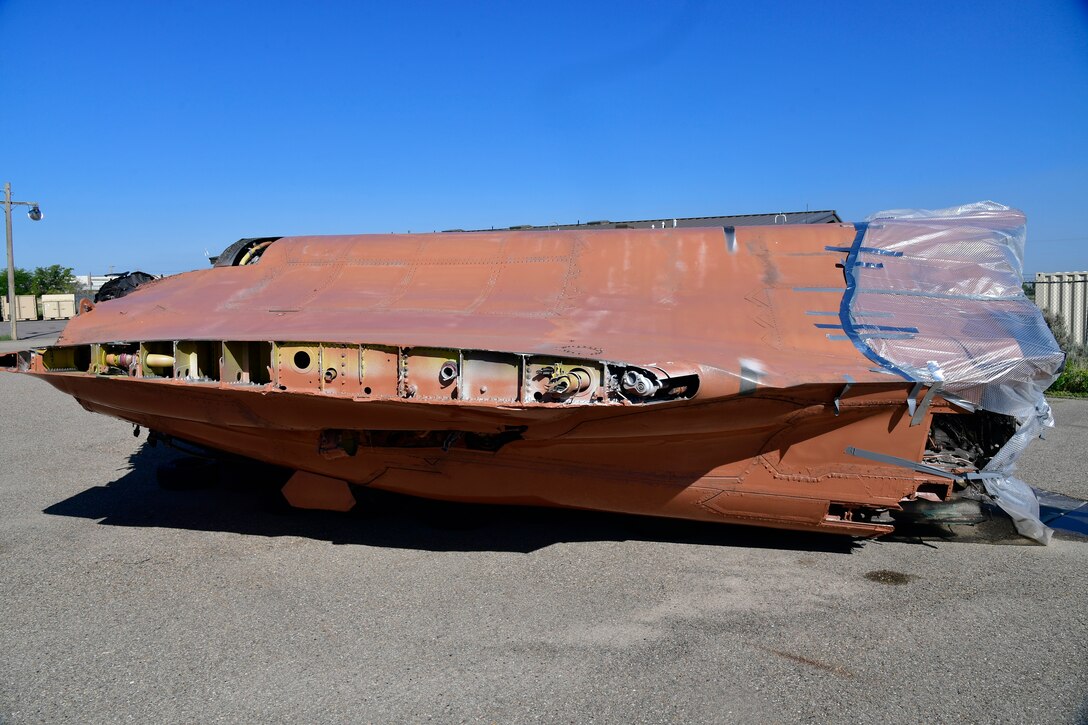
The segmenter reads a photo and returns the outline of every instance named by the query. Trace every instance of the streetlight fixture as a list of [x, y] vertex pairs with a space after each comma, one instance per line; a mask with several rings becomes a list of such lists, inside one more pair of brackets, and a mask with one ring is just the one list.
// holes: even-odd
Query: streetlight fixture
[[7, 270], [10, 325], [10, 336], [12, 341], [17, 340], [17, 315], [15, 285], [15, 268], [13, 252], [12, 227], [12, 206], [20, 205], [29, 206], [28, 217], [33, 221], [40, 221], [44, 216], [37, 202], [12, 201], [11, 194], [11, 182], [6, 182], [4, 186], [4, 204], [8, 266]]

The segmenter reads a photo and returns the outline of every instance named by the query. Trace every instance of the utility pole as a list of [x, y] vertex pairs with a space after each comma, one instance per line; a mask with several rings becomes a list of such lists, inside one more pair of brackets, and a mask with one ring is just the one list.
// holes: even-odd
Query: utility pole
[[15, 268], [13, 252], [13, 242], [11, 209], [13, 205], [22, 205], [31, 207], [27, 214], [32, 221], [41, 221], [43, 215], [37, 202], [11, 201], [11, 182], [5, 182], [4, 189], [4, 204], [6, 235], [8, 293], [10, 324], [10, 336], [12, 341], [17, 340], [17, 316], [15, 284]]
[[17, 324], [16, 320], [17, 314], [15, 302], [15, 270], [13, 252], [13, 243], [11, 209], [12, 204], [11, 197], [11, 184], [7, 181], [4, 188], [5, 194], [4, 202], [6, 237], [8, 292], [8, 311], [10, 318], [10, 336], [12, 341], [17, 340]]

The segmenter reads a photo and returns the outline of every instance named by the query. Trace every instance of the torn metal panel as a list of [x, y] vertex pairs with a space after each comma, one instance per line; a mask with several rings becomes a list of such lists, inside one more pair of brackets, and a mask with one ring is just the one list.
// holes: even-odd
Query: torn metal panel
[[[1024, 376], [1041, 385], [1061, 361], [1040, 337], [1020, 337], [1036, 327], [1021, 299], [993, 291], [1007, 282], [964, 282], [964, 275], [992, 269], [997, 261], [970, 257], [986, 234], [1001, 234], [1015, 213], [986, 208], [981, 233], [971, 217], [806, 226], [634, 229], [264, 238], [234, 244], [216, 267], [158, 280], [90, 309], [69, 324], [56, 346], [10, 361], [78, 399], [83, 406], [173, 437], [294, 468], [288, 499], [304, 506], [349, 507], [344, 485], [363, 485], [448, 500], [563, 506], [870, 536], [888, 532], [903, 501], [949, 502], [965, 483], [1004, 487], [997, 502], [1015, 500], [1007, 472], [1013, 455], [1046, 419], [1009, 403], [1031, 398]], [[916, 231], [948, 238], [937, 256], [920, 253], [907, 242]], [[945, 323], [933, 307], [962, 292], [955, 303], [968, 317]], [[995, 410], [1018, 421], [1010, 426], [982, 418]], [[970, 244], [954, 256], [958, 233]], [[930, 278], [951, 275], [945, 288]]]

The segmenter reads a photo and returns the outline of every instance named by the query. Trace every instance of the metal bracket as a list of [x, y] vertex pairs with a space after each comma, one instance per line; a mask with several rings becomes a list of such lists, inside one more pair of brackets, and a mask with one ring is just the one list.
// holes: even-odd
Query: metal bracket
[[898, 457], [857, 448], [851, 446], [844, 449], [847, 454], [874, 461], [910, 469], [917, 472], [963, 482], [981, 481], [1005, 478], [1005, 474], [992, 471], [980, 471], [958, 474], [933, 466]]
[[940, 468], [898, 457], [857, 448], [850, 446], [845, 449], [846, 454], [874, 461], [906, 468], [922, 473], [955, 480], [959, 480], [965, 477]]

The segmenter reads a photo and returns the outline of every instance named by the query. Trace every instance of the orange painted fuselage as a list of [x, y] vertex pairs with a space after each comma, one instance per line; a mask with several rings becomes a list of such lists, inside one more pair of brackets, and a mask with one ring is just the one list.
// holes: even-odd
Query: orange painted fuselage
[[957, 412], [937, 395], [918, 416], [911, 415], [926, 391], [877, 367], [843, 334], [832, 334], [845, 290], [842, 252], [857, 236], [852, 224], [806, 226], [485, 233], [281, 238], [245, 264], [186, 273], [144, 285], [130, 295], [101, 304], [70, 322], [56, 347], [24, 359], [23, 366], [88, 408], [193, 443], [282, 465], [306, 474], [288, 486], [288, 497], [305, 506], [343, 500], [349, 484], [448, 500], [570, 507], [863, 535], [876, 535], [892, 528], [880, 515], [921, 492], [943, 498], [951, 492], [950, 479], [849, 455], [850, 446], [913, 461], [922, 460], [933, 415]]

